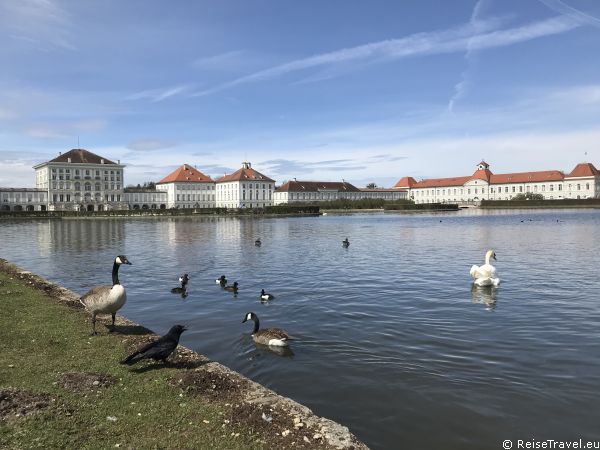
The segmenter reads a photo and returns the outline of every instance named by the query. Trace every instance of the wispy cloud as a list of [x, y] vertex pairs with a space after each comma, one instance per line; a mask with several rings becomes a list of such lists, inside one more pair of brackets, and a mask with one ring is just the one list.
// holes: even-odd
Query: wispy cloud
[[0, 23], [3, 29], [9, 31], [8, 37], [14, 40], [18, 40], [33, 46], [37, 49], [47, 51], [53, 49], [76, 50], [71, 31], [71, 15], [53, 0], [20, 0], [0, 2]]
[[333, 172], [344, 171], [353, 171], [365, 169], [365, 165], [358, 165], [355, 160], [347, 159], [330, 160], [311, 162], [301, 161], [297, 160], [279, 159], [262, 161], [259, 165], [276, 174], [294, 174], [313, 173], [319, 171], [329, 171]]
[[244, 52], [240, 50], [235, 50], [215, 55], [196, 59], [192, 64], [193, 67], [200, 70], [228, 70], [240, 67], [240, 62], [244, 56]]
[[148, 139], [138, 139], [131, 142], [127, 144], [126, 148], [136, 151], [152, 151], [170, 148], [177, 146], [177, 142], [159, 139], [146, 138]]
[[[473, 62], [473, 43], [472, 39], [469, 39], [465, 56], [467, 64], [467, 68], [462, 72], [460, 81], [454, 86], [454, 92], [448, 103], [448, 110], [452, 112], [457, 101], [464, 97], [467, 91], [470, 80]], [[470, 20], [470, 24], [475, 25], [479, 19], [481, 12], [486, 0], [478, 0], [473, 9]]]
[[152, 102], [159, 102], [167, 99], [174, 96], [182, 94], [192, 88], [188, 85], [178, 85], [176, 86], [159, 89], [154, 89], [141, 91], [130, 95], [126, 97], [126, 100], [133, 100], [148, 99]]
[[597, 27], [600, 27], [600, 18], [595, 17], [590, 14], [575, 8], [571, 6], [566, 4], [560, 0], [538, 0], [554, 11], [571, 17], [581, 23]]
[[500, 19], [492, 19], [485, 21], [478, 20], [457, 28], [415, 34], [402, 38], [372, 43], [313, 56], [269, 68], [193, 94], [191, 96], [204, 96], [245, 84], [262, 81], [309, 69], [352, 62], [377, 63], [405, 58], [413, 56], [452, 53], [466, 50], [470, 51], [481, 50], [511, 45], [546, 36], [563, 33], [574, 29], [582, 25], [582, 21], [572, 16], [559, 16], [521, 26], [498, 30]]

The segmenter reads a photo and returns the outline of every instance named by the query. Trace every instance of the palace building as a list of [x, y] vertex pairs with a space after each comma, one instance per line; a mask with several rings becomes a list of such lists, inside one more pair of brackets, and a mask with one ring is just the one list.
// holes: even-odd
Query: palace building
[[165, 177], [156, 184], [156, 190], [167, 193], [166, 203], [167, 208], [214, 208], [216, 203], [215, 196], [215, 182], [208, 176], [204, 174], [194, 167], [188, 164], [184, 164]]
[[73, 149], [49, 161], [34, 166], [36, 173], [36, 188], [47, 193], [47, 210], [76, 210], [99, 211], [113, 209], [126, 209], [127, 207], [123, 197], [124, 189], [123, 171], [125, 166], [102, 157], [84, 149]]
[[275, 181], [252, 168], [250, 162], [243, 162], [241, 168], [232, 174], [226, 175], [216, 180], [216, 207], [239, 208], [259, 208], [273, 205], [273, 196]]
[[482, 200], [509, 200], [519, 194], [533, 193], [543, 195], [544, 199], [575, 199], [600, 198], [600, 173], [592, 163], [579, 163], [571, 172], [566, 174], [558, 170], [497, 174], [492, 173], [489, 166], [485, 161], [481, 161], [472, 175], [449, 178], [426, 179], [418, 181], [411, 177], [403, 177], [393, 187], [406, 190], [410, 199], [418, 203], [443, 203], [478, 202]]
[[305, 203], [328, 201], [333, 201], [341, 199], [354, 200], [369, 198], [380, 198], [386, 200], [393, 200], [404, 199], [408, 196], [406, 190], [402, 189], [384, 189], [380, 188], [366, 189], [360, 189], [347, 182], [300, 181], [295, 179], [285, 183], [274, 191], [274, 204]]

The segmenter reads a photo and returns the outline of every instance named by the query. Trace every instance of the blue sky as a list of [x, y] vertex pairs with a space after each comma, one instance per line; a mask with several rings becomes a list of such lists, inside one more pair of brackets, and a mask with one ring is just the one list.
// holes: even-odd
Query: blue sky
[[127, 164], [126, 184], [158, 180], [182, 163], [191, 163], [213, 177], [235, 170], [247, 159], [258, 170], [282, 182], [290, 178], [350, 181], [361, 187], [370, 182], [389, 187], [404, 175], [421, 178], [470, 174], [479, 160], [485, 157], [494, 172], [554, 169], [569, 170], [584, 159], [600, 166], [600, 0], [514, 0], [294, 1], [290, 0], [148, 1], [5, 0], [0, 3], [0, 186], [32, 186], [36, 180], [31, 166], [78, 146]]

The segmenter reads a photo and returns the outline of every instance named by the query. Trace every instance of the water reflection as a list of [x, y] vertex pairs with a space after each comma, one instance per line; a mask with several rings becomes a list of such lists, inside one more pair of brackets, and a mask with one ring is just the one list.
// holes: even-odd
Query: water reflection
[[472, 302], [478, 304], [482, 304], [486, 306], [486, 310], [493, 310], [496, 308], [497, 294], [497, 288], [490, 286], [478, 286], [473, 283], [471, 290]]
[[294, 354], [293, 350], [288, 346], [273, 346], [265, 345], [257, 343], [254, 343], [255, 347], [262, 352], [269, 352], [285, 358], [293, 358]]

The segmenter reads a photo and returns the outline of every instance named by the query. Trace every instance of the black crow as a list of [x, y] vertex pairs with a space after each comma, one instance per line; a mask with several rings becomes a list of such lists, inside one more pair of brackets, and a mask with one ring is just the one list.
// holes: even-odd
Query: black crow
[[183, 325], [174, 325], [166, 335], [153, 342], [147, 344], [120, 362], [122, 364], [132, 365], [143, 359], [152, 359], [164, 362], [176, 348], [179, 342], [180, 336], [186, 329]]

